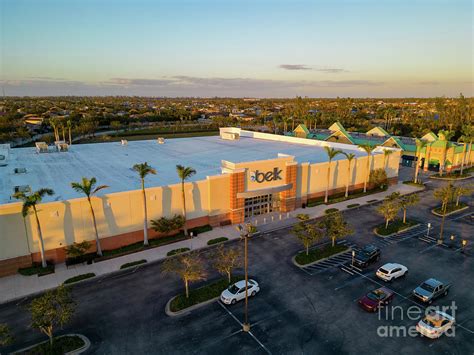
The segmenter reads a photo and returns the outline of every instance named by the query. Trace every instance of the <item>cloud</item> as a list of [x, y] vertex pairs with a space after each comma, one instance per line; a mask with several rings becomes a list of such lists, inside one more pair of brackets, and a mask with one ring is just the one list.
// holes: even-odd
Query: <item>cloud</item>
[[174, 82], [173, 80], [163, 79], [149, 79], [137, 78], [133, 79], [127, 78], [112, 78], [108, 81], [104, 82], [104, 84], [121, 85], [134, 85], [157, 86], [165, 86]]
[[312, 70], [312, 68], [302, 64], [282, 64], [278, 66], [280, 67], [279, 68], [287, 70], [295, 71], [300, 70]]
[[302, 64], [280, 64], [279, 68], [292, 71], [298, 71], [302, 70], [305, 71], [309, 70], [314, 71], [326, 73], [339, 73], [348, 72], [348, 71], [342, 68], [335, 68], [320, 66], [310, 66]]

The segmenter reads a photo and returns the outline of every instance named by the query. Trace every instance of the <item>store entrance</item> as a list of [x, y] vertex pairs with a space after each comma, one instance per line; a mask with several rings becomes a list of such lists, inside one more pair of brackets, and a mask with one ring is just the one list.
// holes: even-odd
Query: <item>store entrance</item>
[[245, 218], [248, 218], [254, 216], [270, 213], [274, 211], [279, 211], [278, 200], [271, 194], [265, 195], [257, 196], [245, 199]]

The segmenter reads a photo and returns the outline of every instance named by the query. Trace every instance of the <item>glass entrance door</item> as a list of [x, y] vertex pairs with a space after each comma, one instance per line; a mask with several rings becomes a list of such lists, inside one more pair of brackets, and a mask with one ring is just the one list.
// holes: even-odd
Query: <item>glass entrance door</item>
[[265, 195], [257, 196], [245, 199], [245, 219], [250, 217], [269, 213], [274, 211], [273, 195], [269, 194], [270, 195]]

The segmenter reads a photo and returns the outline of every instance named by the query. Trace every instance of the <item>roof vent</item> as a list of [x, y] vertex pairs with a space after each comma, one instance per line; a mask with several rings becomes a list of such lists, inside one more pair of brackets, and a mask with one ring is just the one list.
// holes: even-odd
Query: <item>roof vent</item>
[[15, 168], [14, 171], [15, 174], [22, 174], [27, 173], [27, 169], [25, 168]]
[[16, 193], [23, 192], [21, 193], [26, 193], [31, 191], [31, 189], [29, 185], [19, 185], [14, 187], [14, 192]]

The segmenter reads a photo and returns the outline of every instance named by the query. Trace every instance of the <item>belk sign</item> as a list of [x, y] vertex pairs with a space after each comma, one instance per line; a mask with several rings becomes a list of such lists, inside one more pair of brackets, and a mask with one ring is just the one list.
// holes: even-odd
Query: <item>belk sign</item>
[[250, 173], [250, 180], [258, 183], [262, 183], [266, 181], [269, 182], [271, 181], [282, 180], [282, 179], [280, 175], [283, 171], [278, 169], [279, 168], [274, 168], [273, 171], [263, 172], [258, 171], [260, 170], [256, 170]]

